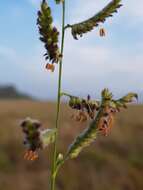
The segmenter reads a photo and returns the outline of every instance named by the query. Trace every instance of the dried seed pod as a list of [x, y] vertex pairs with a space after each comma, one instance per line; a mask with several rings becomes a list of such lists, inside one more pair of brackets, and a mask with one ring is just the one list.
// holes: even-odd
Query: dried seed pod
[[[43, 0], [41, 4], [41, 8], [39, 12], [38, 10], [38, 16], [37, 23], [39, 30], [40, 35], [40, 39], [45, 45], [46, 53], [44, 55], [46, 60], [48, 60], [53, 63], [52, 64], [57, 63], [61, 60], [61, 56], [60, 51], [58, 45], [59, 32], [58, 32], [57, 28], [53, 26], [53, 19], [51, 14], [51, 10], [46, 1], [47, 0]], [[53, 68], [49, 70], [53, 70], [51, 71], [55, 70]], [[51, 66], [51, 64], [50, 64], [47, 66]]]
[[116, 10], [122, 6], [120, 3], [121, 3], [121, 0], [112, 0], [110, 3], [99, 12], [92, 17], [87, 20], [83, 22], [71, 25], [67, 25], [66, 29], [67, 28], [70, 27], [72, 31], [73, 38], [77, 40], [78, 39], [77, 36], [79, 35], [81, 38], [83, 34], [88, 32], [94, 29], [94, 27], [98, 27], [99, 25], [99, 23], [104, 23], [106, 20], [106, 18], [114, 16], [112, 14], [118, 11]]

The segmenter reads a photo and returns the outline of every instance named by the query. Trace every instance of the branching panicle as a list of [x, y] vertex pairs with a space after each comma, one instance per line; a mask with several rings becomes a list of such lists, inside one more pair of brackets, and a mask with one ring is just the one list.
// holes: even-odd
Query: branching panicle
[[[39, 12], [38, 10], [38, 17], [37, 22], [39, 30], [40, 36], [41, 34], [40, 40], [45, 44], [45, 48], [47, 52], [44, 55], [46, 60], [50, 61], [52, 64], [57, 63], [60, 61], [61, 57], [60, 51], [58, 45], [59, 32], [58, 32], [57, 28], [53, 26], [53, 19], [51, 14], [51, 10], [46, 1], [47, 0], [43, 0], [41, 4], [41, 8]], [[46, 67], [47, 69], [54, 70], [54, 67], [49, 64]]]
[[[108, 89], [104, 89], [101, 94], [102, 98], [100, 105], [99, 110], [96, 116], [92, 121], [89, 127], [82, 132], [74, 141], [69, 148], [67, 153], [65, 159], [77, 157], [80, 152], [86, 147], [90, 145], [96, 138], [98, 133], [100, 133], [106, 136], [112, 127], [114, 123], [115, 114], [119, 112], [118, 108], [118, 104], [119, 100], [117, 100], [112, 99], [113, 97], [112, 93], [110, 93]], [[120, 99], [121, 102], [121, 99], [123, 104], [130, 103], [133, 101], [133, 98], [137, 98], [137, 94], [131, 93], [130, 93], [127, 95]], [[119, 106], [124, 107], [123, 105], [121, 106], [121, 105]]]
[[102, 101], [100, 105], [100, 108], [95, 119], [92, 121], [89, 127], [90, 128], [85, 129], [75, 140], [71, 145], [69, 148], [68, 152], [67, 153], [66, 158], [74, 158], [78, 156], [78, 155], [82, 150], [84, 148], [88, 146], [96, 139], [98, 128], [100, 124], [100, 121], [103, 115], [104, 115], [105, 103], [107, 107], [107, 102], [109, 102], [109, 100], [105, 100], [104, 101], [105, 97], [103, 97], [105, 94], [104, 90], [102, 93], [102, 100]]
[[67, 25], [67, 27], [65, 28], [71, 27], [73, 37], [75, 38], [73, 39], [78, 39], [78, 34], [81, 38], [83, 34], [88, 32], [94, 29], [94, 27], [98, 27], [99, 25], [99, 23], [104, 23], [108, 17], [112, 17], [114, 15], [112, 14], [118, 11], [116, 10], [122, 6], [120, 3], [121, 3], [121, 0], [112, 0], [106, 7], [92, 17], [87, 20], [83, 21], [83, 22], [71, 25]]

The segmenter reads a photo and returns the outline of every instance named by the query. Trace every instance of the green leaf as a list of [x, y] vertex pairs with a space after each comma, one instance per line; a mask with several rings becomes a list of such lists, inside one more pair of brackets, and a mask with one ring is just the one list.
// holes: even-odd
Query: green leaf
[[121, 3], [120, 5], [121, 0], [112, 0], [110, 3], [99, 12], [92, 17], [80, 23], [79, 23], [72, 25], [67, 25], [67, 27], [65, 28], [71, 27], [72, 31], [72, 34], [75, 39], [79, 39], [77, 38], [78, 34], [81, 38], [83, 34], [88, 32], [94, 29], [94, 27], [98, 27], [99, 23], [104, 23], [106, 19], [106, 18], [114, 16], [112, 14], [118, 11], [116, 10], [122, 6]]

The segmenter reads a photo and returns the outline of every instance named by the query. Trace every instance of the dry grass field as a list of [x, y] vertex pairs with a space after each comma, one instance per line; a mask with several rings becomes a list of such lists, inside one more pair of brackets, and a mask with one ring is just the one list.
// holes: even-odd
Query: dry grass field
[[[100, 136], [96, 141], [96, 142], [82, 152], [78, 158], [67, 162], [60, 172], [57, 181], [57, 190], [88, 190], [86, 189], [95, 190], [143, 190], [143, 106], [131, 106], [118, 115], [115, 127], [113, 129], [108, 137], [104, 137]], [[51, 147], [43, 152], [40, 152], [39, 161], [31, 162], [23, 160], [24, 147], [22, 144], [22, 133], [19, 124], [20, 120], [28, 116], [38, 119], [42, 122], [44, 126], [50, 128], [54, 126], [55, 116], [55, 104], [53, 103], [25, 101], [7, 101], [0, 101], [0, 190], [49, 190], [48, 186], [50, 177], [50, 166], [51, 156], [50, 158]], [[72, 111], [65, 105], [63, 105], [61, 115], [61, 127], [60, 136], [61, 140], [59, 146], [60, 152], [65, 152], [68, 145], [73, 139], [73, 137], [83, 130], [86, 124], [79, 124], [71, 120], [70, 115], [71, 117]]]

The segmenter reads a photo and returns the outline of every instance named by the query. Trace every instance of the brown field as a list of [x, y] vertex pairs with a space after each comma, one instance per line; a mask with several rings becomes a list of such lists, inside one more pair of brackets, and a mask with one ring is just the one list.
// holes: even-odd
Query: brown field
[[[113, 129], [108, 137], [99, 137], [96, 142], [82, 152], [78, 158], [67, 162], [60, 172], [57, 181], [57, 190], [134, 190], [143, 190], [143, 106], [131, 106], [118, 115], [115, 127]], [[44, 126], [50, 128], [54, 126], [55, 116], [55, 104], [53, 103], [36, 102], [28, 101], [1, 101], [0, 104], [0, 190], [49, 190], [48, 186], [50, 177], [50, 166], [51, 156], [50, 158], [51, 147], [43, 152], [40, 152], [39, 161], [31, 162], [23, 160], [24, 147], [22, 144], [22, 133], [19, 124], [20, 120], [28, 116], [38, 119], [44, 124]], [[67, 106], [63, 105], [61, 115], [61, 127], [59, 148], [61, 152], [65, 152], [69, 143], [73, 140], [73, 136], [77, 135], [85, 126], [85, 124], [78, 124], [70, 119], [72, 112]]]

